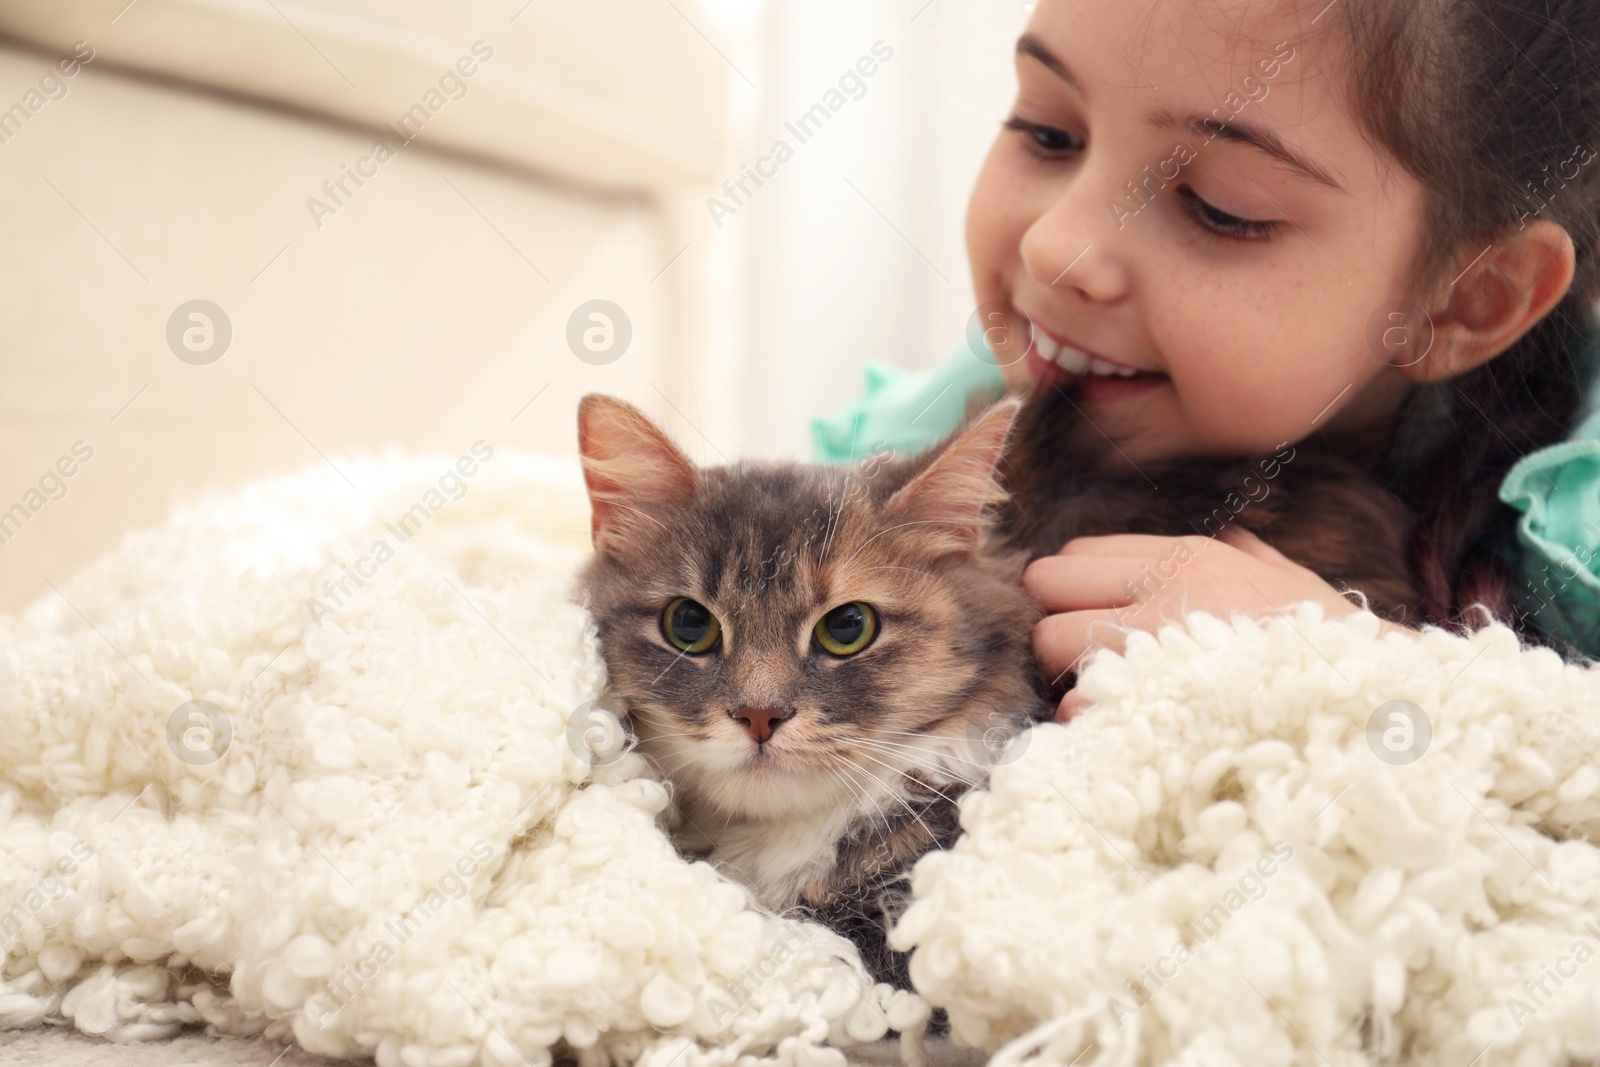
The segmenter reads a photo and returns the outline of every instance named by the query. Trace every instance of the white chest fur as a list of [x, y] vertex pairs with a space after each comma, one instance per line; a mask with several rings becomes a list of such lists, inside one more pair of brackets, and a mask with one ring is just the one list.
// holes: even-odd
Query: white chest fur
[[[780, 911], [797, 903], [804, 888], [833, 869], [840, 840], [865, 821], [883, 822], [884, 816], [906, 811], [908, 772], [938, 789], [951, 784], [978, 784], [986, 777], [987, 767], [979, 763], [981, 746], [969, 746], [959, 738], [929, 736], [900, 759], [856, 769], [846, 777], [842, 773], [814, 772], [790, 775], [782, 792], [791, 802], [776, 810], [770, 801], [757, 802], [754, 790], [770, 795], [771, 789], [753, 783], [747, 791], [732, 784], [726, 770], [712, 777], [693, 765], [681, 765], [676, 778], [680, 848], [710, 854], [706, 857], [733, 878], [749, 886], [764, 906]], [[641, 747], [649, 755], [649, 743]]]

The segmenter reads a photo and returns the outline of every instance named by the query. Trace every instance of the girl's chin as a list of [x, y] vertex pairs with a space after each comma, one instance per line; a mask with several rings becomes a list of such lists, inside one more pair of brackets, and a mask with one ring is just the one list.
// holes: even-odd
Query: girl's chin
[[1034, 387], [1035, 381], [1020, 364], [1002, 368], [1002, 378], [1006, 393], [1012, 395], [1020, 395], [1026, 393]]

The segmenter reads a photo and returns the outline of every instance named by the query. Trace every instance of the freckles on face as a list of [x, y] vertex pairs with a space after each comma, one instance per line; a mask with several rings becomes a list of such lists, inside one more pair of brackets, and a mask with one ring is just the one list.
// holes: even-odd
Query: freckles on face
[[[1381, 293], [1365, 297], [1338, 292], [1300, 276], [1253, 278], [1233, 272], [1206, 273], [1176, 270], [1164, 280], [1165, 299], [1151, 311], [1149, 332], [1172, 357], [1168, 365], [1175, 385], [1152, 416], [1153, 428], [1139, 452], [1164, 455], [1156, 442], [1179, 454], [1195, 447], [1227, 454], [1259, 453], [1302, 438], [1322, 425], [1334, 410], [1359, 393], [1386, 368], [1365, 346], [1366, 299], [1381, 302]], [[1351, 335], [1317, 334], [1317, 322], [1342, 317], [1352, 321]], [[1344, 299], [1351, 303], [1342, 311], [1330, 306]], [[1295, 322], [1305, 325], [1294, 337]]]
[[[1017, 104], [986, 159], [968, 206], [967, 237], [977, 300], [1012, 304], [1050, 343], [1101, 360], [1097, 369], [1002, 358], [1008, 387], [1019, 391], [1046, 377], [1081, 383], [1084, 412], [1131, 456], [1266, 452], [1324, 426], [1387, 369], [1368, 343], [1368, 325], [1386, 302], [1411, 295], [1408, 272], [1422, 234], [1423, 192], [1417, 182], [1371, 145], [1345, 100], [1347, 74], [1341, 41], [1237, 0], [1199, 7], [1185, 0], [1042, 0], [1019, 44]], [[1120, 368], [1164, 379], [1142, 391], [1097, 387]]]

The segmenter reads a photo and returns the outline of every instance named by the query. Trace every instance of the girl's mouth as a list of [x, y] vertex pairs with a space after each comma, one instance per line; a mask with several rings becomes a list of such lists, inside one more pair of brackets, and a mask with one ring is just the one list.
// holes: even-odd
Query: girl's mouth
[[1030, 374], [1041, 387], [1076, 385], [1076, 395], [1095, 403], [1118, 400], [1145, 392], [1167, 381], [1168, 375], [1155, 372], [1143, 372], [1093, 357], [1074, 347], [1058, 341], [1035, 325], [1023, 360]]

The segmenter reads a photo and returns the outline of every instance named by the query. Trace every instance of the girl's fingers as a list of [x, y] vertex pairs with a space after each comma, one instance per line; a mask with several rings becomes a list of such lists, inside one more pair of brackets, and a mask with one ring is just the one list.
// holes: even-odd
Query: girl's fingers
[[1035, 657], [1047, 678], [1054, 681], [1079, 666], [1079, 662], [1090, 649], [1104, 647], [1119, 651], [1123, 648], [1124, 627], [1115, 619], [1115, 612], [1108, 610], [1092, 610], [1048, 615], [1035, 626], [1033, 637]]
[[1066, 694], [1060, 702], [1054, 718], [1054, 722], [1067, 723], [1091, 703], [1087, 698], [1081, 696], [1075, 688]]
[[1139, 534], [1119, 534], [1077, 538], [1065, 544], [1058, 555], [1071, 556], [1124, 556], [1152, 559], [1168, 555], [1183, 537]]
[[1221, 533], [1221, 539], [1229, 545], [1257, 558], [1273, 562], [1294, 565], [1286, 556], [1253, 533], [1240, 527], [1231, 527]]
[[1059, 612], [1122, 606], [1133, 602], [1134, 596], [1128, 592], [1124, 584], [1136, 570], [1139, 561], [1133, 558], [1120, 559], [1097, 555], [1092, 557], [1054, 556], [1042, 557], [1029, 565], [1024, 572], [1022, 584], [1029, 594], [1048, 611]]

